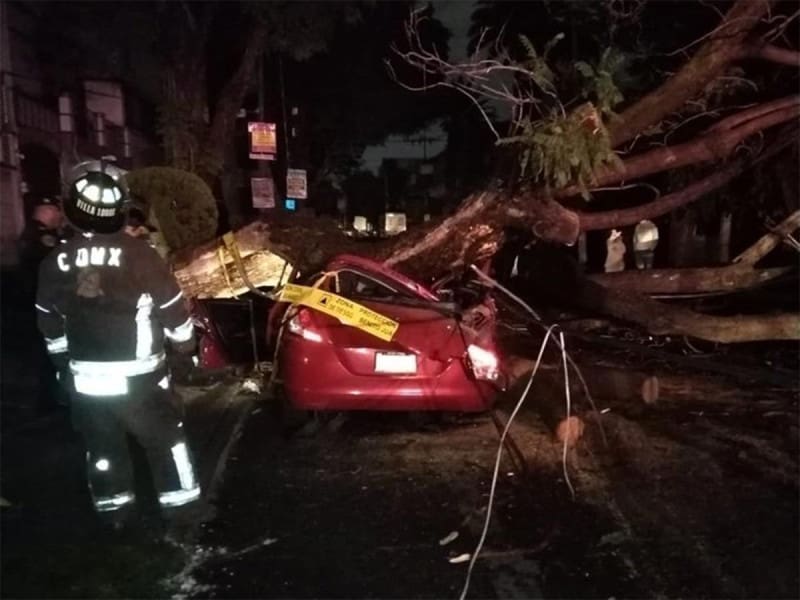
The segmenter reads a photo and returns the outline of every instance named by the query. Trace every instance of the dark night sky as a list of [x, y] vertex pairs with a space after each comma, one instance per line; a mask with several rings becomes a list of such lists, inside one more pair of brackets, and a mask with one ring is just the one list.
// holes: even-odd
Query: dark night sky
[[[438, 125], [434, 125], [419, 133], [419, 138], [428, 137], [427, 149], [422, 142], [414, 143], [409, 143], [398, 137], [394, 136], [388, 138], [384, 144], [377, 146], [371, 146], [366, 149], [362, 157], [364, 167], [373, 171], [377, 171], [383, 158], [422, 158], [427, 151], [427, 156], [434, 156], [443, 150], [446, 144], [445, 133]], [[434, 0], [432, 4], [434, 8], [434, 14], [452, 34], [449, 44], [449, 55], [452, 60], [459, 60], [465, 58], [468, 44], [468, 32], [471, 16], [477, 1], [473, 0]]]

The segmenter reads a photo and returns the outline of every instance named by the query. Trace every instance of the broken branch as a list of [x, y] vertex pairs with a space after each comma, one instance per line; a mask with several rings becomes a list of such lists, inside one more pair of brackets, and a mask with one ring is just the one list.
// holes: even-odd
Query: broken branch
[[771, 44], [761, 46], [753, 45], [744, 46], [741, 51], [742, 57], [758, 58], [779, 64], [792, 67], [800, 67], [800, 52], [790, 49], [781, 47]]
[[631, 208], [605, 211], [593, 213], [578, 212], [581, 231], [605, 230], [635, 224], [645, 219], [652, 219], [666, 214], [680, 207], [690, 203], [725, 185], [746, 169], [747, 162], [739, 160], [718, 171], [676, 192], [664, 196], [651, 202]]
[[[757, 117], [751, 117], [757, 112], [753, 108], [742, 111], [745, 115], [737, 113], [720, 121], [713, 129], [685, 143], [651, 150], [629, 158], [619, 166], [599, 169], [593, 182], [593, 186], [604, 186], [685, 166], [724, 159], [734, 151], [737, 145], [753, 134], [793, 119], [800, 117], [800, 97], [793, 96], [780, 101], [786, 105], [778, 109], [771, 109]], [[559, 198], [578, 194], [580, 189], [573, 185], [558, 191]]]
[[734, 259], [733, 263], [739, 263], [753, 266], [776, 247], [785, 238], [800, 227], [800, 210], [793, 213], [782, 222], [769, 233], [765, 235], [754, 244]]
[[708, 38], [698, 52], [681, 69], [658, 88], [622, 112], [619, 123], [610, 125], [609, 131], [613, 148], [623, 144], [662, 120], [666, 116], [677, 111], [689, 100], [696, 96], [732, 62], [741, 56], [741, 45], [770, 7], [769, 0], [737, 0], [725, 16], [723, 22]]
[[735, 264], [721, 267], [636, 270], [589, 275], [589, 279], [608, 287], [652, 295], [680, 295], [691, 294], [724, 293], [752, 288], [764, 284], [792, 271], [793, 267], [780, 267], [757, 270], [748, 265]]

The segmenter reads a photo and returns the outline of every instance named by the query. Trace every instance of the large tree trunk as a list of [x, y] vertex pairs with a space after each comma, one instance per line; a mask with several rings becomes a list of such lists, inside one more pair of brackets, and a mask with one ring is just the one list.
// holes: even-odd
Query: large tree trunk
[[[254, 222], [234, 232], [235, 243], [242, 260], [247, 278], [256, 286], [271, 285], [283, 271], [285, 262], [288, 268], [296, 273], [309, 273], [324, 266], [325, 261], [336, 254], [347, 253], [366, 255], [382, 255], [391, 242], [380, 242], [358, 241], [344, 235], [334, 220], [283, 215], [275, 215], [269, 222], [261, 221]], [[248, 288], [239, 271], [234, 259], [221, 239], [218, 238], [197, 247], [180, 251], [169, 258], [176, 276], [185, 296], [199, 298], [225, 297], [246, 292]]]
[[208, 158], [204, 172], [199, 174], [207, 179], [217, 177], [224, 164], [224, 152], [234, 137], [234, 130], [238, 112], [241, 106], [265, 43], [267, 31], [263, 23], [255, 21], [248, 32], [244, 51], [236, 69], [226, 84], [213, 108], [211, 121], [203, 141], [204, 151]]
[[794, 270], [793, 266], [764, 269], [754, 269], [748, 265], [729, 265], [724, 267], [710, 268], [658, 269], [597, 274], [590, 276], [591, 280], [604, 286], [623, 291], [629, 291], [652, 295], [682, 295], [728, 293], [753, 288], [769, 282]]
[[684, 335], [714, 342], [727, 343], [773, 340], [800, 340], [800, 315], [795, 314], [716, 316], [698, 313], [679, 305], [668, 305], [632, 291], [608, 288], [588, 280], [579, 295], [572, 298], [573, 303], [584, 308], [606, 314], [640, 326], [654, 335]]
[[769, 253], [788, 235], [800, 227], [800, 211], [796, 211], [780, 224], [742, 253], [732, 264], [715, 268], [659, 269], [636, 271], [626, 271], [593, 275], [589, 279], [604, 286], [621, 291], [628, 291], [654, 295], [683, 295], [690, 294], [723, 293], [752, 288], [769, 282], [794, 270], [792, 266], [761, 269], [756, 269], [755, 265]]
[[[611, 316], [641, 326], [652, 334], [684, 335], [723, 343], [777, 339], [800, 339], [800, 315], [741, 316], [723, 317], [704, 315], [678, 305], [669, 305], [650, 299], [640, 291], [644, 287], [648, 293], [690, 293], [698, 291], [729, 291], [762, 283], [765, 278], [784, 273], [785, 269], [754, 270], [753, 265], [778, 244], [784, 235], [798, 226], [800, 215], [798, 211], [740, 256], [736, 264], [718, 269], [669, 270], [666, 280], [656, 272], [620, 273], [618, 278], [621, 283], [617, 289], [578, 276], [577, 280], [556, 282], [550, 276], [534, 277], [540, 286], [554, 285], [552, 292], [563, 304]], [[283, 263], [267, 257], [263, 252], [266, 247], [302, 270], [321, 266], [325, 258], [342, 251], [391, 257], [388, 261], [420, 280], [424, 280], [421, 274], [437, 265], [441, 274], [444, 264], [467, 266], [462, 261], [473, 252], [476, 257], [503, 238], [496, 225], [477, 231], [473, 250], [465, 250], [463, 246], [470, 243], [468, 235], [451, 235], [449, 239], [438, 241], [428, 263], [421, 263], [414, 252], [414, 263], [401, 260], [408, 255], [408, 245], [415, 247], [412, 236], [395, 243], [390, 241], [372, 246], [344, 237], [331, 222], [327, 228], [317, 220], [299, 222], [290, 217], [271, 226], [264, 223], [253, 224], [236, 232], [236, 240], [249, 280], [263, 283], [265, 275], [275, 281], [283, 271]], [[223, 252], [224, 270], [219, 257], [220, 242], [215, 241], [175, 257], [176, 275], [185, 293], [190, 296], [205, 297], [243, 292], [247, 289], [231, 256]], [[473, 209], [487, 199], [490, 193], [472, 197]], [[595, 276], [608, 285], [614, 285], [613, 277]], [[564, 272], [578, 273], [578, 269], [564, 268]], [[421, 270], [408, 267], [412, 264], [418, 264]], [[731, 277], [738, 288], [730, 286]]]
[[[547, 195], [542, 189], [511, 192], [504, 190], [485, 191], [468, 196], [452, 216], [397, 240], [371, 246], [348, 239], [332, 223], [316, 220], [310, 222], [294, 217], [250, 225], [236, 234], [246, 271], [253, 280], [266, 272], [260, 250], [270, 249], [304, 272], [320, 266], [334, 253], [349, 252], [371, 255], [423, 282], [439, 274], [485, 260], [499, 250], [505, 226], [527, 228], [542, 240], [573, 245], [582, 231], [617, 227], [663, 215], [727, 184], [752, 162], [740, 159], [690, 185], [644, 205], [630, 209], [584, 213], [567, 208], [559, 202], [579, 191], [571, 186]], [[647, 282], [647, 289], [656, 293], [686, 293], [752, 285], [779, 273], [773, 270], [757, 271], [745, 259], [742, 264], [715, 270], [668, 272], [666, 279], [653, 272], [642, 275], [621, 274], [617, 279], [621, 290], [611, 289], [592, 281], [581, 281], [569, 302], [641, 325], [653, 333], [673, 333], [726, 342], [759, 339], [799, 339], [798, 316], [742, 317], [708, 317], [678, 306], [667, 306], [630, 290], [630, 278]], [[768, 0], [738, 0], [690, 61], [659, 88], [623, 112], [621, 119], [609, 126], [614, 147], [636, 137], [684, 105], [723, 72], [731, 62], [752, 55], [786, 64], [797, 58], [763, 45], [753, 47], [750, 33], [769, 8]], [[793, 96], [746, 109], [723, 119], [693, 140], [675, 146], [655, 148], [626, 159], [621, 167], [598, 169], [592, 184], [606, 186], [680, 167], [724, 160], [748, 137], [800, 117], [800, 97]], [[220, 258], [214, 242], [194, 252], [175, 257], [178, 276], [188, 295], [223, 293], [242, 284], [241, 280], [231, 283], [232, 259]], [[765, 144], [772, 153], [785, 146], [793, 131]], [[224, 131], [228, 124], [221, 122], [215, 131]], [[234, 88], [242, 81], [237, 74], [233, 79]]]
[[635, 138], [650, 127], [657, 124], [667, 115], [680, 109], [686, 102], [699, 94], [710, 82], [723, 73], [724, 69], [734, 61], [742, 57], [744, 44], [752, 30], [769, 9], [771, 3], [767, 0], [738, 0], [726, 15], [722, 23], [712, 34], [688, 63], [676, 74], [655, 90], [624, 111], [619, 121], [610, 128], [612, 145], [616, 147]]

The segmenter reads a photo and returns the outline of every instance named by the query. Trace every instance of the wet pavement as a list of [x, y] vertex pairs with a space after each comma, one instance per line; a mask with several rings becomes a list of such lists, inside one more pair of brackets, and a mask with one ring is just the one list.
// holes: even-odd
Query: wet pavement
[[[3, 316], [2, 490], [15, 506], [2, 511], [2, 597], [458, 598], [469, 564], [450, 560], [472, 553], [481, 534], [499, 435], [488, 415], [429, 416], [393, 414], [331, 415], [317, 426], [287, 432], [276, 400], [244, 390], [242, 378], [230, 377], [208, 385], [183, 388], [188, 431], [204, 484], [216, 506], [215, 516], [198, 528], [196, 541], [178, 547], [153, 538], [146, 526], [111, 535], [94, 521], [83, 479], [80, 441], [71, 431], [66, 409], [36, 411], [37, 373], [31, 366], [28, 322]], [[783, 385], [746, 385], [715, 376], [681, 375], [679, 385], [665, 386], [658, 404], [647, 406], [597, 400], [608, 444], [587, 414], [587, 433], [562, 465], [562, 449], [535, 411], [537, 397], [549, 392], [536, 386], [511, 431], [525, 459], [525, 468], [503, 457], [492, 522], [469, 588], [469, 598], [753, 597], [800, 598], [798, 460], [800, 444], [797, 388]], [[584, 365], [611, 360], [607, 354], [579, 356]], [[499, 408], [506, 416], [515, 398], [508, 397]], [[564, 474], [576, 491], [572, 498]]]
[[[468, 563], [450, 564], [453, 558], [472, 552], [482, 529], [499, 434], [488, 416], [451, 418], [449, 422], [423, 425], [403, 415], [352, 415], [342, 423], [338, 418], [309, 437], [282, 437], [267, 409], [251, 418], [229, 466], [225, 488], [218, 501], [218, 519], [208, 527], [200, 542], [226, 551], [193, 573], [199, 583], [213, 586], [214, 597], [312, 597], [425, 598], [458, 597], [464, 583]], [[583, 597], [638, 596], [645, 592], [623, 559], [595, 549], [595, 543], [615, 531], [615, 525], [584, 503], [571, 501], [557, 471], [520, 473], [507, 458], [503, 461], [496, 499], [496, 515], [471, 584], [470, 597]], [[439, 544], [453, 532], [459, 534], [451, 543]], [[542, 429], [531, 436], [547, 439]]]
[[[94, 535], [75, 469], [67, 470], [64, 451], [72, 442], [43, 431], [29, 439], [48, 443], [31, 450], [35, 472], [49, 474], [20, 517], [3, 512], [3, 595], [7, 597], [240, 597], [457, 598], [462, 588], [468, 564], [449, 560], [473, 552], [482, 528], [499, 434], [487, 415], [430, 419], [396, 415], [354, 414], [286, 435], [274, 402], [250, 397], [242, 404], [199, 388], [189, 396], [207, 425], [235, 405], [250, 416], [228, 428], [229, 438], [214, 451], [228, 453], [224, 468], [204, 466], [205, 477], [215, 477], [216, 517], [201, 527], [197, 541], [180, 549], [151, 540], [141, 531], [117, 538]], [[673, 395], [657, 407], [625, 413], [616, 408], [603, 416], [609, 447], [590, 429], [566, 464], [577, 497], [571, 497], [562, 472], [561, 449], [533, 410], [523, 410], [511, 431], [526, 460], [526, 471], [505, 456], [500, 471], [492, 523], [468, 593], [471, 598], [750, 597], [798, 597], [797, 402], [776, 391], [750, 398], [748, 414], [734, 411], [745, 391], [705, 384], [689, 394], [715, 394], [701, 411], [686, 411], [687, 393]]]

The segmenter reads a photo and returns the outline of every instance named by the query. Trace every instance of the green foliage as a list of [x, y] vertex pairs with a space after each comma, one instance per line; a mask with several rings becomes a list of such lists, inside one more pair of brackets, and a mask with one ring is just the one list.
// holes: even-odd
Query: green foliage
[[546, 45], [542, 56], [539, 55], [530, 39], [524, 35], [520, 35], [519, 39], [525, 50], [526, 55], [526, 59], [522, 64], [528, 71], [538, 86], [542, 89], [550, 93], [555, 92], [555, 75], [547, 63], [548, 56], [553, 47], [564, 37], [564, 33], [559, 33], [551, 40]]
[[[584, 61], [575, 61], [566, 69], [559, 69], [558, 73], [547, 64], [551, 53], [565, 36], [561, 32], [544, 44], [543, 52], [539, 53], [530, 38], [522, 34], [517, 36], [524, 51], [524, 58], [512, 63], [526, 70], [537, 86], [549, 96], [542, 105], [548, 106], [543, 116], [528, 114], [519, 119], [517, 134], [501, 140], [497, 144], [516, 147], [519, 153], [520, 176], [531, 180], [550, 189], [557, 189], [572, 184], [578, 185], [585, 197], [594, 172], [601, 166], [618, 163], [619, 159], [613, 151], [603, 119], [616, 118], [614, 108], [625, 99], [616, 83], [616, 78], [624, 72], [628, 62], [627, 55], [614, 48], [606, 48], [594, 64]], [[557, 98], [576, 93], [589, 101], [575, 108], [563, 107]]]
[[218, 213], [216, 203], [210, 188], [202, 179], [192, 173], [168, 167], [149, 167], [128, 172], [127, 181], [134, 198], [144, 203], [155, 217], [159, 229], [171, 251], [177, 250], [199, 244], [213, 238], [216, 234]]
[[543, 185], [548, 189], [558, 189], [574, 183], [580, 186], [585, 198], [587, 185], [591, 182], [594, 171], [603, 165], [619, 163], [619, 159], [611, 147], [608, 134], [594, 106], [588, 103], [565, 115], [534, 121], [526, 120], [521, 134], [501, 140], [500, 145], [519, 145], [521, 175]]
[[574, 66], [583, 79], [583, 97], [588, 98], [594, 98], [596, 106], [603, 115], [615, 116], [613, 109], [625, 99], [615, 82], [615, 78], [618, 73], [626, 65], [626, 58], [624, 54], [615, 48], [607, 48], [603, 52], [597, 64], [593, 66], [584, 61], [577, 61]]

